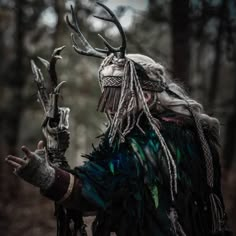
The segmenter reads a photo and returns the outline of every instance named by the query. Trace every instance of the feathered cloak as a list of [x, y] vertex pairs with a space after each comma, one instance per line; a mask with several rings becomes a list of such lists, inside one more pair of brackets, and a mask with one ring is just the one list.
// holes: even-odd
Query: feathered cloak
[[203, 155], [193, 122], [190, 118], [172, 113], [159, 115], [160, 125], [160, 130], [170, 150], [175, 162], [177, 169], [177, 182], [178, 191], [175, 197], [175, 201], [171, 201], [169, 182], [169, 175], [168, 164], [158, 139], [155, 133], [148, 124], [146, 119], [142, 117], [141, 126], [145, 134], [136, 126], [127, 137], [125, 142], [120, 144], [116, 143], [110, 148], [107, 135], [108, 132], [104, 135], [100, 144], [91, 154], [86, 156], [90, 160], [81, 167], [75, 168], [75, 173], [83, 182], [82, 193], [83, 197], [97, 210], [96, 220], [93, 224], [93, 236], [108, 236], [111, 232], [115, 232], [117, 236], [171, 236], [175, 235], [188, 236], [206, 236], [211, 235], [212, 224], [211, 220], [212, 216], [209, 199], [209, 196], [212, 191], [217, 195], [222, 203], [220, 187], [220, 170], [218, 156], [216, 135], [207, 126], [204, 130], [212, 152], [214, 160], [214, 164], [215, 188], [210, 190], [207, 185], [206, 176], [206, 172]]

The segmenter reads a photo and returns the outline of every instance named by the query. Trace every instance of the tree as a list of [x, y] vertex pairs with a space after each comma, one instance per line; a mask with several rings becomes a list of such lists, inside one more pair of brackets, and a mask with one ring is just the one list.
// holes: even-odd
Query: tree
[[173, 73], [175, 78], [179, 78], [185, 85], [189, 85], [189, 75], [191, 55], [190, 54], [191, 49], [190, 48], [190, 24], [191, 24], [189, 16], [190, 12], [190, 0], [172, 0], [171, 9], [171, 14], [172, 36], [172, 47]]

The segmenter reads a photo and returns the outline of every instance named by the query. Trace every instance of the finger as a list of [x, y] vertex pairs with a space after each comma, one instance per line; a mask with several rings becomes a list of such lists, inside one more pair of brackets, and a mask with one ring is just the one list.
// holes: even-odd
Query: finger
[[16, 163], [21, 164], [19, 165], [23, 165], [27, 164], [27, 161], [21, 158], [15, 156], [9, 155], [7, 158], [7, 160], [14, 161]]
[[44, 149], [44, 143], [41, 139], [38, 143], [37, 148], [38, 149]]
[[31, 150], [30, 152], [30, 148], [29, 150], [26, 146], [22, 146], [21, 148], [22, 150], [28, 158], [31, 158], [33, 156]]
[[6, 159], [6, 161], [11, 167], [16, 168], [20, 168], [21, 166], [21, 165], [13, 161]]

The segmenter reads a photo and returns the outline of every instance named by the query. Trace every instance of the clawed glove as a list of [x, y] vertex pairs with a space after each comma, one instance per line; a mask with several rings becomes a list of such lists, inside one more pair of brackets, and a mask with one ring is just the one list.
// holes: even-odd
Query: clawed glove
[[49, 164], [46, 157], [46, 153], [45, 149], [39, 149], [34, 152], [31, 152], [26, 164], [16, 169], [15, 170], [15, 174], [19, 176], [27, 182], [31, 184], [44, 190], [48, 189], [52, 184], [54, 182], [55, 176], [55, 169], [49, 165]]

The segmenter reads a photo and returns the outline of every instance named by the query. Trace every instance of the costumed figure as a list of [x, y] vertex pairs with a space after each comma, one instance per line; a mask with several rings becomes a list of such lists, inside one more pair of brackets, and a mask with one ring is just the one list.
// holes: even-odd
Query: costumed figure
[[[114, 232], [119, 236], [195, 236], [228, 235], [225, 211], [220, 186], [219, 143], [219, 124], [218, 120], [203, 113], [202, 105], [192, 99], [175, 83], [169, 79], [163, 66], [146, 56], [138, 54], [126, 54], [126, 37], [121, 25], [112, 11], [103, 4], [98, 3], [111, 17], [95, 17], [114, 23], [120, 32], [122, 43], [120, 47], [114, 48], [100, 35], [107, 49], [96, 49], [91, 46], [80, 31], [75, 13], [72, 8], [72, 22], [66, 17], [67, 23], [76, 34], [72, 36], [75, 51], [83, 55], [99, 57], [104, 59], [99, 70], [98, 81], [101, 88], [102, 94], [98, 104], [98, 110], [105, 113], [110, 124], [101, 138], [100, 144], [89, 154], [84, 156], [89, 160], [82, 166], [71, 169], [67, 166], [57, 165], [52, 160], [57, 159], [58, 152], [50, 151], [50, 145], [56, 141], [56, 145], [60, 147], [60, 143], [64, 143], [63, 155], [67, 147], [68, 139], [51, 130], [54, 117], [48, 117], [44, 123], [44, 132], [47, 142], [47, 148], [42, 149], [42, 142], [34, 153], [26, 147], [22, 148], [26, 155], [25, 159], [12, 156], [7, 157], [8, 163], [15, 167], [15, 173], [20, 177], [41, 189], [42, 194], [55, 201], [57, 206], [62, 206], [67, 223], [77, 214], [77, 228], [69, 232], [76, 236], [78, 231], [83, 234], [83, 225], [80, 214], [91, 211], [96, 211], [96, 218], [93, 223], [92, 230], [94, 236], [107, 236]], [[59, 108], [56, 126], [60, 125], [65, 109]], [[80, 49], [75, 39], [79, 39], [85, 49]], [[64, 235], [73, 235], [64, 230]], [[64, 125], [66, 132], [69, 126]]]

